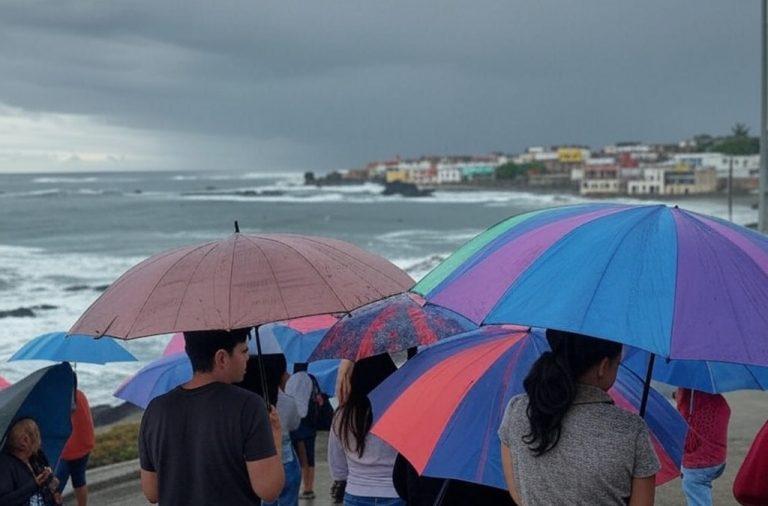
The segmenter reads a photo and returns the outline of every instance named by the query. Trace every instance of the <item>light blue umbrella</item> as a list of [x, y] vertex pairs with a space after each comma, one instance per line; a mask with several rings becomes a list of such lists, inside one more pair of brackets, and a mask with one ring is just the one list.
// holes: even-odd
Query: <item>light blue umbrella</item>
[[145, 366], [121, 384], [113, 395], [118, 398], [129, 402], [145, 410], [151, 400], [155, 397], [165, 393], [190, 380], [193, 376], [192, 365], [186, 353], [177, 353], [160, 358], [150, 363]]
[[16, 421], [23, 418], [33, 418], [40, 429], [43, 450], [52, 466], [58, 461], [62, 449], [71, 432], [71, 410], [74, 388], [74, 374], [69, 364], [64, 363], [51, 366], [35, 371], [19, 381], [0, 391], [0, 433], [2, 437], [0, 445], [4, 444], [8, 429]]
[[[176, 353], [161, 358], [150, 363], [141, 369], [128, 379], [114, 392], [114, 396], [144, 409], [154, 397], [161, 395], [190, 380], [193, 374], [191, 363], [186, 353]], [[310, 363], [307, 371], [316, 376], [322, 390], [332, 396], [340, 360], [324, 360]]]
[[64, 332], [54, 332], [40, 335], [29, 341], [12, 356], [8, 361], [27, 360], [44, 360], [80, 363], [105, 364], [111, 362], [122, 362], [137, 361], [137, 358], [128, 351], [111, 337], [105, 336], [97, 339], [91, 336], [77, 335], [68, 335]]
[[[710, 361], [696, 360], [657, 359], [654, 364], [652, 378], [657, 381], [671, 385], [702, 391], [714, 394], [740, 390], [768, 390], [768, 367], [755, 366], [740, 364]], [[632, 347], [626, 346], [624, 352], [622, 363], [636, 373], [642, 376], [646, 375], [649, 356], [648, 352]]]

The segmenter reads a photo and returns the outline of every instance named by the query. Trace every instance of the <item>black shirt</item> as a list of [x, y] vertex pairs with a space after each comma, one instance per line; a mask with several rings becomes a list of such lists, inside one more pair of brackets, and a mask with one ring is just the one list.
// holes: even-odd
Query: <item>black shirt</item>
[[257, 505], [261, 502], [251, 488], [245, 461], [256, 461], [276, 455], [270, 422], [264, 401], [256, 394], [235, 386], [216, 382], [189, 391], [179, 387], [153, 400], [143, 415], [139, 437], [140, 464], [142, 469], [157, 473], [160, 505], [165, 506]]
[[39, 504], [46, 504], [44, 499], [41, 493], [42, 489], [38, 485], [32, 472], [24, 462], [15, 456], [10, 454], [2, 453], [0, 456], [0, 505], [5, 506], [29, 506], [31, 498], [35, 498]]

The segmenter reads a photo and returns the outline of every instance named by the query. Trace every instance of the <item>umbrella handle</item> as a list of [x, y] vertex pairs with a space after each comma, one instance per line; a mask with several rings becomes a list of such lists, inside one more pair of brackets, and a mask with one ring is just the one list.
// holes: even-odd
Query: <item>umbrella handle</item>
[[651, 380], [655, 359], [655, 354], [650, 352], [648, 362], [647, 372], [644, 385], [641, 402], [639, 410], [639, 416], [644, 417], [646, 409], [649, 393]]
[[441, 506], [447, 491], [449, 485], [451, 480], [449, 479], [445, 479], [435, 500], [433, 506]]
[[262, 357], [262, 351], [260, 339], [259, 334], [259, 327], [254, 327], [254, 331], [256, 343], [257, 351], [257, 358], [259, 366], [260, 375], [260, 381], [262, 389], [263, 396], [267, 405], [268, 411], [271, 405], [268, 392], [266, 374]]

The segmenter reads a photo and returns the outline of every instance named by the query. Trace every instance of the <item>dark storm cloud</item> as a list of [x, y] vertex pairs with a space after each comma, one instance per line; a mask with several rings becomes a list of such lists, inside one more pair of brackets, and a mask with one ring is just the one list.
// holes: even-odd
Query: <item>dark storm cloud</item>
[[[262, 152], [287, 166], [321, 168], [362, 165], [366, 160], [402, 154], [515, 151], [532, 144], [579, 143], [596, 146], [620, 140], [673, 141], [702, 132], [722, 133], [739, 120], [757, 129], [759, 100], [759, 1], [700, 0], [625, 2], [606, 0], [517, 2], [492, 0], [455, 2], [271, 2], [249, 1], [201, 2], [106, 2], [17, 0], [0, 8], [0, 103], [32, 113], [61, 113], [87, 116], [104, 125], [127, 127], [168, 139], [169, 149], [181, 158], [205, 151], [208, 141], [217, 153], [230, 152], [233, 164], [259, 165]], [[194, 151], [180, 151], [194, 139]]]

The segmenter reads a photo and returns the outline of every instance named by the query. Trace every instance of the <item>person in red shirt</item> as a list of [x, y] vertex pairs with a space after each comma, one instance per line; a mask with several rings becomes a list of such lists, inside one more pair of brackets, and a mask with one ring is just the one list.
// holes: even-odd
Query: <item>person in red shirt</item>
[[744, 506], [759, 506], [768, 504], [768, 420], [757, 434], [734, 480], [733, 489], [734, 497], [738, 503]]
[[59, 490], [61, 494], [71, 475], [74, 493], [78, 506], [87, 506], [86, 468], [89, 456], [95, 445], [94, 427], [89, 403], [84, 393], [77, 388], [75, 375], [74, 405], [71, 415], [72, 432], [63, 449], [56, 471], [56, 476], [59, 481]]
[[731, 411], [724, 397], [719, 394], [713, 394], [691, 389], [679, 388], [676, 392], [677, 409], [689, 425], [685, 442], [682, 467], [682, 488], [689, 506], [708, 506], [712, 504], [712, 481], [721, 476], [724, 470], [727, 452], [727, 431]]

